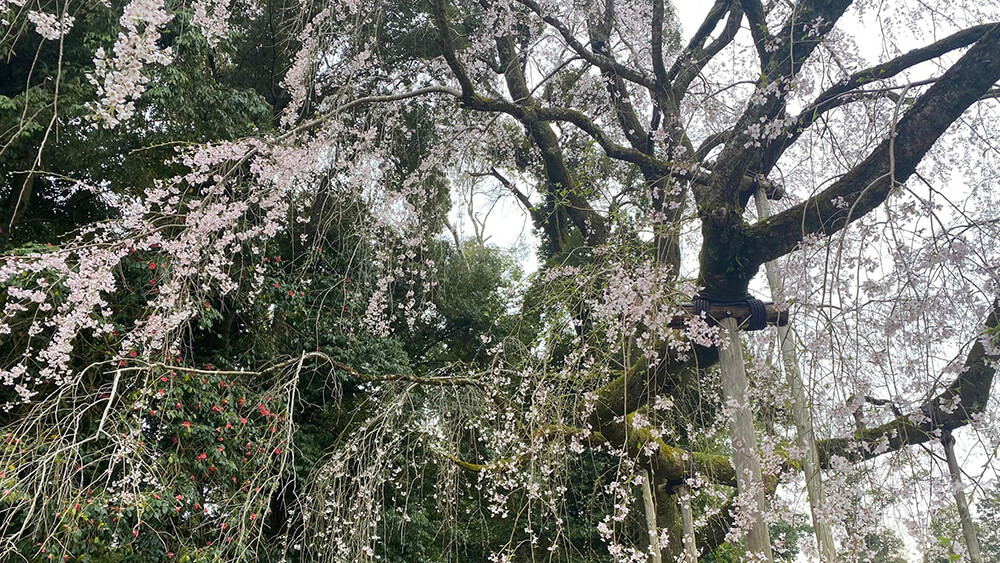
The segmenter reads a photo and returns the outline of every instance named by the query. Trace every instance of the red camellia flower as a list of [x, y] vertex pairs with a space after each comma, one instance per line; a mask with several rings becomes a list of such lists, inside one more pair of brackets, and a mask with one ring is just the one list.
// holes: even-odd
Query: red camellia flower
[[150, 270], [154, 270], [156, 269], [156, 265], [154, 262], [150, 262], [149, 264], [149, 268]]
[[181, 424], [186, 428], [190, 428], [191, 426], [191, 422], [189, 421], [185, 421]]

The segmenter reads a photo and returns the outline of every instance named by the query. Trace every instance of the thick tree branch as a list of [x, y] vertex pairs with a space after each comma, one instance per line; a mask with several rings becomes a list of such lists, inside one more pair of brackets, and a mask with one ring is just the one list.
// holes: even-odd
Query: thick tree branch
[[595, 394], [593, 408], [587, 420], [590, 427], [602, 431], [607, 425], [614, 424], [617, 419], [634, 412], [654, 399], [657, 395], [668, 394], [680, 387], [687, 381], [696, 380], [699, 376], [698, 372], [718, 362], [718, 348], [695, 347], [694, 352], [681, 359], [676, 352], [671, 353], [663, 344], [659, 361], [651, 365], [645, 356], [633, 367], [620, 376], [599, 388]]
[[797, 75], [802, 66], [814, 50], [818, 46], [851, 4], [851, 0], [802, 0], [796, 3], [792, 13], [780, 31], [773, 37], [775, 50], [770, 56], [765, 71], [765, 85], [783, 79], [790, 79]]
[[828, 235], [838, 231], [883, 203], [894, 186], [906, 180], [915, 170], [920, 161], [938, 139], [961, 115], [1000, 79], [1000, 25], [982, 37], [967, 53], [918, 99], [894, 129], [895, 135], [891, 135], [862, 162], [821, 193], [798, 205], [757, 224], [749, 230], [746, 258], [752, 271], [765, 262], [787, 254], [808, 234], [821, 233]]
[[[856, 72], [840, 81], [823, 92], [806, 108], [800, 114], [793, 125], [788, 128], [787, 132], [769, 143], [763, 154], [760, 172], [765, 174], [769, 172], [786, 147], [790, 145], [823, 114], [858, 98], [854, 94], [858, 88], [867, 84], [888, 79], [907, 69], [955, 50], [971, 45], [996, 26], [996, 22], [972, 27], [958, 32], [927, 46], [913, 50], [884, 63]], [[863, 96], [867, 95], [868, 91], [859, 93]]]
[[558, 138], [545, 121], [535, 116], [531, 110], [537, 107], [528, 88], [513, 40], [508, 36], [497, 37], [497, 48], [507, 85], [516, 104], [505, 100], [485, 98], [476, 93], [475, 87], [455, 53], [445, 10], [445, 0], [434, 0], [434, 17], [445, 59], [461, 86], [461, 101], [468, 107], [482, 111], [503, 112], [517, 118], [524, 126], [528, 134], [541, 150], [546, 174], [550, 187], [548, 198], [549, 215], [545, 222], [545, 231], [557, 251], [561, 249], [564, 229], [560, 222], [556, 204], [556, 194], [563, 194], [569, 202], [566, 211], [591, 245], [599, 245], [606, 240], [608, 231], [604, 219], [591, 208], [588, 201], [580, 195], [564, 161]]
[[743, 17], [742, 7], [737, 3], [733, 3], [729, 9], [729, 15], [724, 28], [719, 37], [712, 41], [707, 47], [693, 51], [690, 56], [685, 58], [682, 65], [673, 81], [672, 88], [673, 97], [676, 104], [680, 103], [687, 91], [691, 83], [701, 72], [705, 67], [719, 52], [733, 41], [740, 28]]
[[768, 67], [770, 56], [767, 50], [767, 46], [771, 39], [766, 27], [764, 7], [759, 0], [741, 0], [741, 4], [749, 22], [751, 35], [760, 60], [762, 69]]
[[[591, 246], [600, 245], [607, 240], [608, 228], [603, 217], [592, 208], [589, 202], [582, 194], [565, 161], [558, 138], [549, 124], [535, 116], [532, 110], [538, 106], [531, 94], [513, 40], [508, 36], [496, 38], [497, 50], [504, 72], [506, 83], [516, 106], [523, 109], [519, 119], [530, 137], [541, 150], [543, 163], [549, 186], [547, 192], [548, 212], [546, 232], [557, 251], [562, 249], [565, 229], [559, 222], [560, 209], [564, 209]], [[560, 205], [559, 199], [566, 199], [569, 205]]]
[[459, 82], [463, 98], [470, 98], [475, 95], [474, 86], [465, 69], [459, 60], [454, 50], [451, 30], [447, 20], [445, 2], [447, 0], [432, 0], [434, 21], [439, 33], [441, 46], [444, 58]]
[[736, 487], [736, 474], [728, 456], [689, 451], [666, 444], [663, 440], [657, 437], [647, 428], [634, 426], [635, 419], [634, 415], [628, 415], [625, 420], [605, 428], [602, 434], [612, 445], [623, 447], [633, 456], [640, 459], [647, 459], [649, 466], [658, 482], [666, 482], [668, 487], [675, 486], [697, 473], [716, 483], [732, 487]]
[[988, 402], [997, 366], [1000, 361], [1000, 345], [996, 333], [1000, 311], [1000, 297], [993, 301], [991, 312], [985, 324], [987, 330], [974, 344], [965, 362], [963, 371], [946, 389], [908, 416], [900, 416], [889, 422], [876, 427], [860, 429], [851, 437], [822, 440], [817, 443], [822, 465], [826, 468], [834, 455], [857, 461], [873, 458], [888, 452], [897, 451], [908, 445], [920, 444], [940, 437], [940, 432], [948, 432], [968, 424], [974, 416], [983, 413]]
[[717, 0], [710, 9], [703, 22], [696, 31], [686, 47], [678, 56], [666, 74], [665, 82], [673, 81], [690, 59], [702, 50], [705, 42], [729, 8], [732, 0]]
[[[602, 76], [605, 82], [611, 104], [614, 110], [622, 132], [633, 149], [652, 155], [647, 144], [648, 134], [643, 127], [631, 102], [629, 92], [624, 81], [613, 69], [602, 70]], [[613, 0], [608, 0], [603, 24], [588, 23], [588, 30], [594, 51], [610, 60], [615, 60], [610, 50], [610, 43], [612, 30], [610, 26], [614, 17], [614, 4]]]
[[[756, 130], [760, 124], [774, 119], [784, 112], [787, 95], [791, 82], [813, 51], [839, 19], [850, 4], [850, 0], [805, 0], [798, 3], [781, 31], [773, 37], [772, 44], [775, 48], [758, 84], [758, 90], [763, 96], [763, 102], [750, 104], [733, 129], [734, 133], [717, 160], [716, 172], [707, 190], [695, 190], [696, 199], [707, 209], [720, 209], [738, 204], [737, 192], [738, 180], [750, 168], [759, 173], [760, 151], [748, 148], [758, 142]], [[719, 227], [724, 230], [738, 228], [737, 219], [741, 219], [742, 213], [730, 213]]]
[[667, 85], [669, 81], [663, 59], [663, 28], [665, 12], [664, 4], [664, 0], [653, 0], [651, 31], [651, 52], [652, 62], [657, 89], [662, 92], [666, 91]]

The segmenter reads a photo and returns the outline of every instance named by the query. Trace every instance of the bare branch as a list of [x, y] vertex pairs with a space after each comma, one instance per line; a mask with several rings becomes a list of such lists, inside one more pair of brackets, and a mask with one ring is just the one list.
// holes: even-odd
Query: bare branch
[[705, 42], [725, 14], [731, 4], [731, 0], [717, 0], [710, 9], [705, 19], [693, 36], [686, 47], [679, 55], [667, 72], [665, 80], [667, 82], [672, 81], [678, 74], [689, 59], [702, 49]]
[[673, 95], [676, 103], [680, 103], [692, 82], [705, 67], [719, 52], [733, 41], [740, 28], [743, 17], [742, 7], [737, 3], [731, 5], [725, 27], [719, 37], [714, 40], [704, 49], [696, 49], [683, 59], [677, 58], [682, 65], [676, 74], [672, 86]]
[[654, 74], [658, 90], [665, 91], [669, 81], [663, 59], [663, 28], [665, 11], [664, 6], [664, 0], [654, 0], [653, 3], [651, 29], [651, 52]]
[[941, 56], [951, 51], [969, 46], [998, 24], [994, 23], [976, 26], [960, 31], [934, 43], [914, 50], [881, 64], [854, 73], [827, 89], [816, 98], [813, 103], [802, 111], [794, 124], [788, 128], [787, 133], [770, 142], [762, 158], [762, 173], [767, 173], [774, 165], [784, 149], [791, 144], [824, 113], [867, 95], [870, 91], [858, 92], [858, 88], [869, 83], [888, 79], [909, 68]]
[[798, 205], [759, 223], [750, 229], [747, 251], [751, 269], [791, 251], [806, 235], [816, 233], [833, 234], [866, 214], [885, 201], [894, 186], [906, 180], [936, 141], [962, 113], [993, 87], [1000, 77], [1000, 25], [984, 36], [926, 92], [920, 96], [895, 129], [895, 133], [881, 143], [866, 159], [821, 193]]
[[603, 54], [598, 54], [589, 50], [577, 40], [572, 31], [566, 24], [554, 16], [545, 13], [540, 5], [533, 0], [516, 0], [533, 12], [545, 22], [558, 31], [570, 48], [586, 61], [606, 72], [611, 72], [629, 81], [653, 91], [656, 91], [656, 83], [642, 72], [621, 64]]

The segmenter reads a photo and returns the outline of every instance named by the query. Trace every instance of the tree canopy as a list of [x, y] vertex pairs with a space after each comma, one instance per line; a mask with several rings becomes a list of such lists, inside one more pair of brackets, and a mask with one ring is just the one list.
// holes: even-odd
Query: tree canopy
[[[0, 552], [5, 560], [128, 561], [795, 561], [899, 561], [920, 552], [926, 560], [995, 556], [996, 453], [1000, 435], [993, 381], [1000, 356], [1000, 3], [820, 0], [666, 3], [662, 0], [360, 0], [304, 2], [285, 0], [0, 0], [0, 437]], [[490, 243], [492, 234], [511, 230], [518, 213], [531, 225], [528, 254]]]

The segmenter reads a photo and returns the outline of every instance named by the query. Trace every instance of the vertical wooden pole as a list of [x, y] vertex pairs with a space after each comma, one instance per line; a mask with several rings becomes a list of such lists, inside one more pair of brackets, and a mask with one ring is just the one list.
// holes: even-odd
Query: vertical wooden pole
[[650, 550], [649, 563], [661, 563], [662, 559], [661, 550], [659, 542], [659, 532], [657, 527], [655, 503], [652, 495], [651, 478], [649, 471], [644, 468], [641, 473], [642, 477], [642, 489], [646, 522], [649, 538]]
[[694, 525], [693, 513], [691, 503], [691, 489], [686, 483], [677, 488], [677, 493], [681, 509], [683, 534], [682, 539], [684, 549], [681, 561], [684, 563], [697, 563], [698, 559], [698, 553]]
[[723, 400], [726, 405], [735, 405], [730, 427], [733, 446], [733, 460], [739, 495], [754, 495], [756, 513], [752, 515], [752, 525], [746, 537], [749, 560], [773, 562], [773, 558], [767, 525], [764, 516], [768, 508], [757, 450], [757, 445], [752, 415], [748, 402], [748, 386], [737, 321], [730, 316], [721, 320], [720, 326], [724, 329], [728, 344], [720, 353]]
[[[802, 461], [811, 512], [813, 527], [822, 560], [830, 562], [836, 561], [836, 548], [830, 525], [819, 517], [818, 512], [825, 502], [825, 493], [823, 489], [818, 452], [815, 442], [815, 436], [800, 371], [793, 337], [789, 325], [777, 326], [784, 369], [792, 398], [792, 410], [794, 423], [796, 427], [796, 442], [799, 448], [806, 453]], [[769, 262], [764, 265], [773, 300], [780, 299], [782, 292], [782, 283], [775, 264]], [[769, 204], [763, 189], [759, 187], [754, 197], [759, 219], [765, 219], [770, 216]]]
[[951, 479], [951, 485], [956, 502], [969, 558], [972, 563], [983, 563], [980, 547], [974, 524], [970, 513], [964, 491], [964, 485], [961, 478], [961, 473], [954, 450], [955, 439], [950, 432], [945, 432], [942, 438]]

